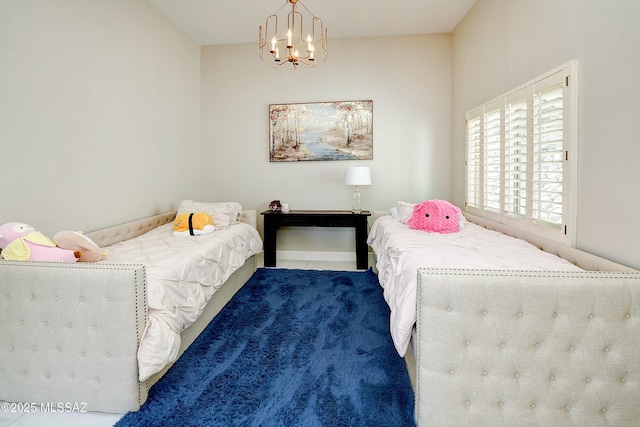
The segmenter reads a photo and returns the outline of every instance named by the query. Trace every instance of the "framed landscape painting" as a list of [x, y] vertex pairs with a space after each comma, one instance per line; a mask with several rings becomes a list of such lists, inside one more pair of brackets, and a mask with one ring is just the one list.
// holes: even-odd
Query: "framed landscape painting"
[[271, 162], [313, 161], [326, 160], [369, 160], [373, 158], [372, 124], [373, 100], [351, 101], [287, 104], [270, 104], [269, 109], [269, 150]]

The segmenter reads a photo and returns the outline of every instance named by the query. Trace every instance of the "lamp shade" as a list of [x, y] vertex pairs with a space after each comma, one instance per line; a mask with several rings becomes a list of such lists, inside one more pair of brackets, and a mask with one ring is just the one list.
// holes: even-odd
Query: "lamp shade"
[[345, 185], [371, 185], [371, 176], [369, 167], [356, 166], [348, 168], [345, 180]]

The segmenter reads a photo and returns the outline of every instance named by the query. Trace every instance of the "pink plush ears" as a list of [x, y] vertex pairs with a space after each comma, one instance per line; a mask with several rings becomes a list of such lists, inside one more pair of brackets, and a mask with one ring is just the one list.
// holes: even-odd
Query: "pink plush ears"
[[409, 228], [421, 230], [446, 234], [460, 232], [459, 221], [460, 209], [448, 202], [443, 200], [428, 200], [418, 204], [414, 208], [413, 214], [408, 221]]

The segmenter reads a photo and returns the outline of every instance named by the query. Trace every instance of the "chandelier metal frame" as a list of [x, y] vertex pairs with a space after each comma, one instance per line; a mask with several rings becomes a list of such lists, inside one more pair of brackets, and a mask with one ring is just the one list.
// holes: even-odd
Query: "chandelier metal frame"
[[[284, 4], [273, 14], [267, 17], [264, 26], [259, 26], [259, 53], [261, 61], [266, 59], [270, 67], [277, 68], [285, 64], [290, 69], [296, 69], [301, 64], [311, 67], [315, 66], [318, 59], [326, 61], [328, 50], [328, 33], [320, 18], [316, 17], [300, 0], [285, 0]], [[283, 35], [278, 33], [279, 15], [288, 4], [291, 5], [291, 9], [286, 15], [286, 19], [283, 13], [279, 20], [286, 20], [287, 26], [287, 32]], [[303, 32], [304, 26], [303, 14], [298, 9], [299, 4], [310, 15], [311, 23], [307, 31]], [[303, 54], [299, 55], [301, 46]], [[303, 38], [305, 32], [307, 37]], [[316, 57], [319, 53], [320, 58]]]

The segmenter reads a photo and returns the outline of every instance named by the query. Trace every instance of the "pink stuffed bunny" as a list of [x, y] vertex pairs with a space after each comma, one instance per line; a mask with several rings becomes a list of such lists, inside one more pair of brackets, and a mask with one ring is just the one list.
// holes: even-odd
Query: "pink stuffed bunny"
[[459, 220], [459, 216], [461, 212], [459, 208], [444, 200], [428, 200], [414, 206], [413, 214], [408, 221], [409, 228], [446, 234], [451, 233], [455, 233], [460, 231]]
[[32, 226], [22, 223], [16, 222], [11, 222], [0, 225], [0, 248], [2, 251], [0, 254], [3, 259], [11, 260], [51, 261], [70, 262], [76, 262], [80, 254], [70, 250], [62, 249], [56, 246], [53, 241], [41, 233], [36, 231]]

